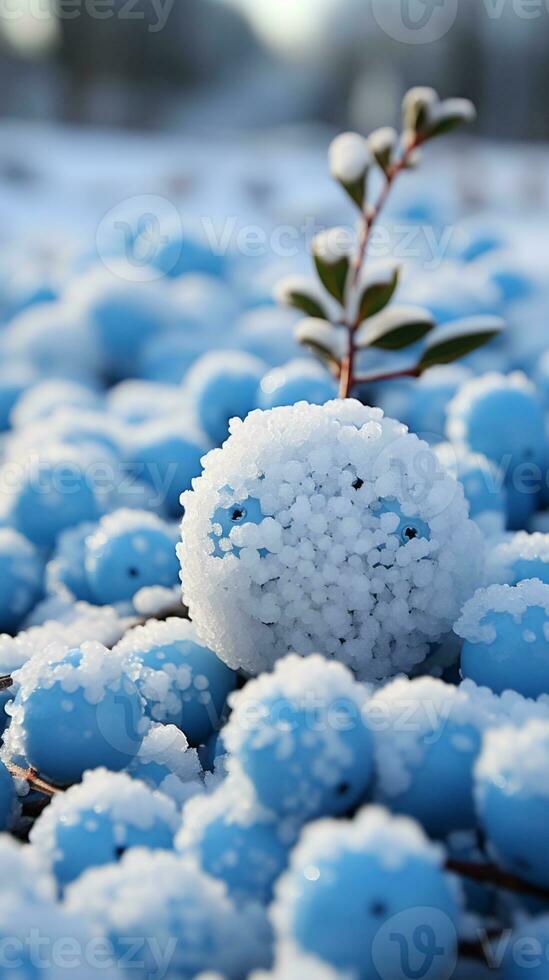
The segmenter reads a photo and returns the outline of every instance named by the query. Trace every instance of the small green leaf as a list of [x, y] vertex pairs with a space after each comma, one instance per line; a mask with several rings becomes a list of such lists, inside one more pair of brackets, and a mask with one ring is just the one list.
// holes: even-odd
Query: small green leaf
[[340, 181], [341, 185], [348, 195], [361, 211], [363, 210], [366, 196], [367, 176], [366, 172], [362, 177], [353, 182], [348, 182]]
[[376, 282], [372, 282], [365, 286], [361, 296], [359, 307], [359, 318], [361, 322], [381, 312], [388, 304], [392, 298], [398, 285], [400, 270], [398, 267], [394, 267], [389, 277], [384, 280], [380, 280]]
[[328, 263], [318, 256], [314, 255], [314, 261], [319, 277], [323, 285], [326, 289], [338, 302], [344, 303], [345, 291], [350, 265], [349, 259], [346, 257], [337, 261], [336, 263]]
[[426, 87], [414, 87], [405, 94], [402, 104], [403, 126], [404, 132], [414, 136], [424, 134], [429, 110], [438, 103], [438, 95], [434, 89]]
[[451, 363], [473, 352], [501, 334], [505, 324], [499, 317], [481, 316], [452, 322], [437, 330], [426, 345], [417, 366], [418, 373], [422, 373], [433, 366]]
[[358, 330], [355, 336], [355, 343], [360, 348], [374, 347], [386, 350], [399, 350], [411, 345], [424, 337], [434, 326], [434, 319], [428, 311], [418, 307], [395, 307], [390, 309], [385, 309], [375, 317], [364, 323]]
[[336, 299], [340, 304], [344, 304], [347, 280], [350, 268], [350, 254], [352, 246], [351, 235], [348, 229], [336, 227], [320, 233], [312, 241], [312, 252], [314, 261], [319, 278], [328, 293]]
[[308, 318], [299, 322], [295, 329], [295, 338], [297, 342], [313, 351], [316, 355], [326, 363], [334, 373], [339, 373], [343, 352], [343, 341], [337, 328], [323, 320], [312, 318]]
[[393, 160], [394, 151], [398, 141], [398, 135], [395, 129], [391, 127], [382, 127], [371, 134], [368, 139], [368, 144], [369, 150], [372, 156], [376, 161], [381, 170], [386, 174], [390, 168]]
[[329, 154], [330, 171], [333, 178], [338, 181], [360, 210], [363, 209], [366, 193], [367, 175], [371, 160], [368, 144], [364, 137], [357, 133], [351, 132], [345, 132], [336, 137], [330, 145]]
[[328, 319], [329, 315], [319, 295], [320, 290], [315, 280], [310, 280], [303, 276], [287, 276], [278, 283], [274, 291], [275, 298], [280, 304], [294, 308], [311, 317], [323, 319]]
[[473, 103], [465, 99], [448, 99], [431, 108], [427, 115], [427, 138], [433, 138], [451, 131], [465, 123], [473, 122], [476, 118], [476, 111]]

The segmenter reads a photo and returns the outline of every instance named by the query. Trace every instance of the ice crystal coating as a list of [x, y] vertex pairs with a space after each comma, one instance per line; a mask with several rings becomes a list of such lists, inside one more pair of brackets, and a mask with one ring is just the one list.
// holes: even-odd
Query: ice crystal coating
[[430, 448], [399, 423], [352, 399], [319, 406], [303, 404], [250, 414], [243, 423], [233, 419], [229, 441], [205, 457], [203, 474], [182, 498], [185, 509], [179, 555], [184, 573], [184, 598], [201, 639], [228, 664], [256, 674], [292, 650], [304, 656], [315, 651], [342, 660], [362, 679], [381, 679], [424, 661], [429, 645], [448, 631], [475, 586], [481, 563], [481, 534], [469, 519], [462, 489], [438, 464]]
[[151, 724], [139, 750], [127, 769], [130, 776], [141, 780], [153, 789], [157, 789], [181, 806], [192, 797], [204, 791], [203, 772], [197, 750], [190, 747], [184, 733], [174, 725]]
[[549, 534], [537, 532], [530, 534], [526, 532], [517, 532], [515, 535], [496, 544], [487, 552], [485, 575], [486, 583], [498, 583], [516, 585], [520, 580], [535, 577], [549, 584]]
[[428, 676], [411, 680], [398, 677], [375, 694], [367, 707], [366, 716], [376, 720], [371, 724], [376, 733], [375, 749], [378, 783], [385, 797], [390, 799], [408, 790], [411, 786], [414, 772], [420, 770], [429, 748], [451, 726], [454, 731], [454, 742], [457, 750], [469, 751], [468, 740], [460, 730], [471, 727], [481, 734], [488, 726], [504, 719], [505, 715], [497, 697], [489, 689], [477, 687], [472, 681], [465, 681], [458, 687]]
[[484, 739], [483, 748], [476, 765], [477, 791], [480, 799], [485, 784], [494, 783], [500, 791], [510, 796], [521, 795], [526, 799], [532, 796], [549, 799], [549, 782], [546, 777], [549, 758], [549, 717], [545, 720], [536, 718], [526, 722], [521, 728], [513, 725], [502, 726], [487, 732]]
[[538, 579], [530, 579], [519, 582], [516, 586], [495, 584], [478, 590], [472, 598], [467, 601], [454, 627], [454, 631], [465, 640], [475, 643], [491, 644], [497, 639], [497, 618], [489, 614], [508, 614], [517, 624], [521, 621], [530, 607], [540, 607], [549, 618], [549, 586]]

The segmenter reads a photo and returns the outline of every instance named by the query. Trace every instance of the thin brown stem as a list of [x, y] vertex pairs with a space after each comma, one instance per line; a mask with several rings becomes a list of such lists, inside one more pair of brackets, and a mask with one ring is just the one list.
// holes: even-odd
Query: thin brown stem
[[462, 877], [509, 891], [538, 898], [549, 902], [549, 889], [526, 881], [519, 877], [501, 869], [494, 864], [462, 861], [450, 858], [446, 863], [446, 869]]
[[14, 778], [26, 781], [31, 788], [51, 798], [58, 793], [63, 792], [61, 788], [53, 785], [39, 777], [35, 770], [31, 769], [24, 769], [10, 762], [7, 766], [9, 771]]
[[[403, 151], [401, 158], [397, 161], [386, 171], [383, 186], [376, 202], [373, 206], [367, 206], [362, 215], [362, 225], [358, 249], [353, 264], [353, 270], [351, 284], [353, 291], [357, 288], [367, 257], [368, 248], [372, 232], [384, 208], [394, 183], [399, 174], [408, 167], [412, 156], [423, 141], [418, 136], [413, 143]], [[349, 398], [353, 388], [358, 380], [355, 374], [355, 363], [357, 351], [355, 340], [355, 334], [361, 320], [357, 317], [351, 323], [347, 318], [344, 323], [348, 333], [348, 348], [347, 355], [343, 360], [340, 378], [339, 398]]]

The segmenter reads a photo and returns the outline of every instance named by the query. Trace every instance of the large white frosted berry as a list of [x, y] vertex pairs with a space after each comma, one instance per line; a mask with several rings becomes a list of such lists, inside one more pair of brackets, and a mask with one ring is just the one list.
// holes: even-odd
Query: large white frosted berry
[[476, 584], [481, 558], [481, 534], [470, 520], [461, 486], [444, 471], [429, 447], [398, 422], [352, 399], [317, 406], [304, 403], [249, 415], [245, 421], [232, 420], [229, 441], [205, 457], [203, 474], [182, 498], [185, 509], [179, 554], [184, 574], [184, 597], [202, 640], [228, 664], [256, 674], [292, 650], [302, 655], [317, 652], [340, 659], [364, 679], [382, 679], [423, 661], [431, 644], [448, 631]]

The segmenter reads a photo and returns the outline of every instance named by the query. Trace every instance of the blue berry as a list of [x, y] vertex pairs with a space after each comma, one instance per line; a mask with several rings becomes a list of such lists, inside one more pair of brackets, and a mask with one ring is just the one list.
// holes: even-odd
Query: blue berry
[[301, 358], [291, 361], [282, 367], [274, 368], [265, 374], [260, 383], [257, 403], [259, 408], [266, 409], [287, 405], [292, 405], [300, 401], [305, 401], [312, 404], [322, 404], [333, 399], [337, 396], [337, 384], [324, 368], [313, 361]]
[[[258, 966], [266, 967], [270, 960], [270, 935], [263, 911], [256, 904], [237, 909], [221, 883], [202, 872], [194, 862], [174, 854], [137, 848], [127, 853], [118, 864], [90, 871], [69, 887], [65, 906], [74, 913], [90, 915], [100, 934], [107, 936], [113, 944], [116, 958], [124, 956], [127, 967], [136, 980], [146, 980], [159, 972], [158, 950], [168, 953], [169, 961], [160, 964], [161, 971], [169, 968], [169, 976], [183, 980], [193, 980], [204, 971], [217, 972], [228, 980], [240, 980]], [[148, 937], [148, 942], [139, 946], [139, 951], [133, 959], [128, 958], [128, 937]], [[166, 950], [167, 936], [172, 940]]]
[[88, 642], [73, 650], [56, 644], [31, 657], [14, 676], [17, 692], [14, 702], [6, 709], [13, 718], [5, 737], [7, 758], [21, 759], [43, 777], [57, 785], [66, 786], [79, 780], [85, 770], [103, 766], [114, 771], [124, 769], [139, 750], [146, 728], [141, 696], [129, 676], [127, 666], [123, 658], [95, 642]]
[[473, 797], [473, 768], [480, 749], [483, 729], [495, 712], [494, 698], [470, 684], [459, 688], [430, 676], [409, 680], [405, 678], [396, 679], [374, 695], [367, 709], [367, 717], [371, 717], [375, 741], [377, 785], [376, 797], [395, 812], [407, 814], [420, 822], [430, 836], [444, 838], [454, 831], [470, 829], [476, 825]]
[[176, 847], [183, 855], [196, 856], [202, 869], [207, 873], [225, 882], [232, 897], [241, 902], [252, 901], [269, 904], [274, 883], [286, 866], [288, 849], [275, 822], [262, 816], [257, 807], [250, 805], [237, 780], [227, 779], [213, 794], [196, 797], [185, 806], [182, 828], [176, 840]]
[[258, 359], [248, 354], [226, 351], [206, 354], [193, 365], [185, 379], [185, 388], [193, 402], [199, 424], [204, 431], [216, 445], [220, 445], [227, 438], [229, 422], [233, 417], [245, 418], [256, 406], [259, 384], [265, 372], [265, 364]]
[[92, 269], [81, 279], [75, 279], [71, 287], [87, 320], [91, 325], [109, 377], [117, 379], [131, 376], [138, 362], [140, 349], [148, 339], [174, 326], [177, 321], [176, 311], [162, 285], [151, 281], [135, 282], [135, 268], [131, 265], [128, 273], [126, 260], [122, 260], [108, 269], [102, 265]]
[[352, 674], [341, 664], [313, 655], [305, 659], [291, 655], [277, 663], [273, 674], [263, 675], [252, 681], [230, 699], [233, 712], [223, 731], [223, 741], [238, 767], [252, 783], [256, 797], [262, 805], [280, 817], [287, 817], [297, 824], [318, 816], [343, 813], [363, 799], [370, 785], [373, 769], [373, 739], [362, 715], [368, 691], [354, 680]]
[[58, 537], [55, 550], [46, 567], [46, 585], [49, 593], [92, 603], [94, 602], [94, 596], [90, 587], [85, 567], [86, 541], [97, 530], [97, 523], [84, 523], [63, 531]]
[[151, 789], [160, 791], [181, 806], [193, 796], [204, 791], [204, 774], [197, 749], [190, 748], [184, 733], [174, 725], [153, 723], [144, 738], [138, 753], [132, 760], [125, 771], [133, 778], [141, 780]]
[[549, 825], [547, 819], [548, 791], [547, 773], [549, 765], [549, 720], [533, 719], [520, 727], [508, 726], [493, 729], [486, 734], [481, 754], [476, 767], [476, 802], [479, 821], [487, 840], [490, 853], [501, 867], [534, 884], [549, 888]]
[[0, 593], [0, 632], [15, 632], [20, 626], [26, 616], [34, 607], [43, 594], [44, 567], [42, 557], [35, 547], [21, 534], [8, 528], [0, 528], [0, 579], [2, 586]]
[[503, 470], [508, 494], [508, 526], [512, 529], [519, 529], [525, 526], [537, 506], [545, 468], [545, 428], [543, 410], [534, 387], [523, 375], [516, 373], [507, 376], [491, 373], [466, 383], [449, 406], [447, 432], [452, 441], [463, 444], [474, 452], [483, 454]]
[[162, 504], [170, 516], [176, 518], [181, 516], [180, 494], [191, 487], [193, 479], [201, 474], [201, 459], [207, 450], [207, 442], [204, 435], [169, 419], [161, 419], [140, 427], [133, 437], [130, 455], [130, 465], [137, 476], [149, 485], [155, 493], [161, 497]]
[[131, 600], [139, 590], [149, 586], [173, 587], [177, 584], [179, 568], [175, 551], [176, 533], [171, 526], [153, 514], [143, 511], [119, 510], [103, 518], [94, 534], [86, 540], [85, 566], [89, 585], [95, 601], [101, 604], [111, 604]]
[[14, 527], [40, 548], [53, 549], [59, 535], [65, 530], [87, 521], [97, 521], [104, 505], [96, 475], [89, 465], [91, 461], [88, 454], [70, 447], [53, 445], [38, 458], [29, 457], [27, 464], [23, 460], [20, 479], [11, 492], [8, 507], [9, 518]]
[[292, 942], [304, 953], [315, 956], [342, 974], [366, 978], [381, 976], [402, 980], [410, 976], [411, 962], [423, 969], [422, 976], [434, 979], [450, 976], [456, 963], [459, 911], [459, 894], [443, 869], [444, 854], [439, 847], [430, 843], [416, 824], [407, 818], [391, 818], [387, 812], [375, 806], [360, 811], [352, 822], [321, 821], [306, 829], [291, 857], [290, 868], [276, 885], [276, 898], [272, 913], [279, 942]]
[[103, 769], [85, 773], [83, 782], [54, 797], [51, 803], [37, 820], [31, 832], [31, 843], [41, 854], [51, 868], [59, 884], [63, 888], [90, 868], [112, 863], [120, 859], [126, 851], [133, 847], [168, 850], [172, 849], [175, 831], [180, 821], [175, 804], [162, 794], [151, 790], [143, 783], [124, 773], [113, 773]]
[[147, 714], [154, 720], [174, 724], [182, 730], [192, 745], [201, 745], [220, 727], [228, 695], [236, 686], [237, 675], [224, 664], [215, 654], [200, 643], [193, 625], [188, 621], [178, 618], [171, 618], [166, 621], [150, 620], [147, 624], [130, 630], [114, 649], [131, 661], [136, 683], [145, 701]]
[[407, 403], [404, 415], [396, 415], [408, 425], [411, 430], [430, 443], [437, 442], [443, 438], [446, 423], [447, 407], [459, 388], [472, 375], [468, 369], [460, 365], [450, 365], [429, 369], [418, 380], [407, 389]]
[[547, 655], [547, 636], [549, 629], [549, 586], [535, 579], [520, 582], [517, 586], [494, 585], [478, 590], [474, 597], [465, 604], [460, 618], [454, 628], [456, 633], [464, 639], [461, 655], [461, 671], [463, 676], [498, 693], [511, 688], [526, 697], [536, 698], [542, 694], [549, 694], [549, 663]]

